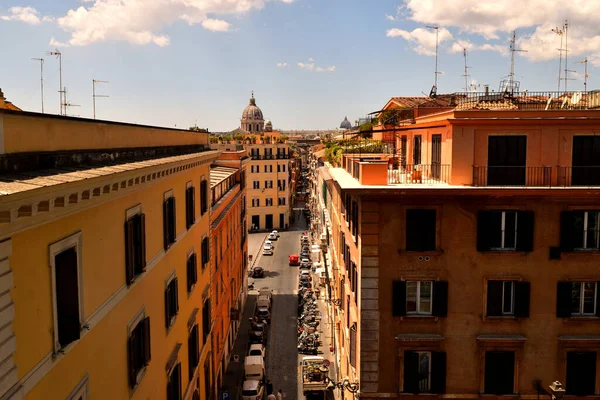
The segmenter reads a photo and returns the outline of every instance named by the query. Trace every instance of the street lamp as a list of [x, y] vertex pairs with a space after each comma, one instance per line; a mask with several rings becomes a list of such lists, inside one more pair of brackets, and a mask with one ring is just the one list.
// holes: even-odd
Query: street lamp
[[549, 387], [551, 394], [551, 396], [552, 400], [558, 400], [562, 398], [565, 392], [565, 391], [562, 386], [562, 384], [558, 381], [554, 381]]

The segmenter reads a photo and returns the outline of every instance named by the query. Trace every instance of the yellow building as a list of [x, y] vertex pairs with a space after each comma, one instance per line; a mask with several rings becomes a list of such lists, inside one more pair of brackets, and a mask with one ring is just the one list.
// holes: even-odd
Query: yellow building
[[220, 153], [209, 150], [207, 134], [179, 130], [6, 110], [0, 110], [0, 324], [0, 399], [112, 399], [208, 399], [213, 372], [211, 365], [210, 230], [210, 165]]

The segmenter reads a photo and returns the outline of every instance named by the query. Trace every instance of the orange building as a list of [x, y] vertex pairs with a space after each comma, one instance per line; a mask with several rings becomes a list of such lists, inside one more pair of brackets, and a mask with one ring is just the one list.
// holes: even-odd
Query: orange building
[[249, 158], [246, 151], [225, 151], [213, 163], [210, 170], [211, 198], [211, 241], [212, 245], [211, 280], [212, 316], [213, 321], [212, 338], [214, 380], [212, 384], [214, 389], [213, 393], [217, 394], [227, 367], [240, 324], [240, 316], [244, 306], [247, 293], [246, 288], [247, 233], [246, 224], [246, 187], [245, 182], [246, 168]]
[[537, 398], [545, 395], [550, 382], [562, 381], [568, 398], [581, 399], [600, 395], [600, 336], [598, 330], [600, 307], [598, 256], [600, 252], [600, 141], [600, 114], [597, 92], [558, 94], [475, 94], [451, 99], [445, 104], [418, 117], [418, 105], [401, 109], [402, 115], [390, 126], [379, 126], [373, 135], [393, 144], [393, 154], [345, 154], [341, 166], [326, 165], [324, 178], [332, 194], [326, 208], [331, 223], [334, 279], [331, 296], [339, 306], [335, 312], [341, 375], [360, 380], [360, 399], [409, 398], [426, 393], [432, 397], [457, 399], [492, 398]]

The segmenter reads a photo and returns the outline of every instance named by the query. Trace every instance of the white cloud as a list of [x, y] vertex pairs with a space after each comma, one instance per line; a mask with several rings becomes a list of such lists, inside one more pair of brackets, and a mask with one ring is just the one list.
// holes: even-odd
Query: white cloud
[[49, 45], [51, 47], [69, 47], [69, 44], [58, 41], [53, 37], [50, 38]]
[[71, 35], [68, 41], [69, 45], [82, 46], [109, 40], [123, 40], [139, 45], [152, 43], [161, 46], [169, 45], [169, 37], [161, 32], [163, 28], [177, 21], [184, 21], [191, 25], [200, 24], [205, 29], [218, 32], [224, 32], [229, 31], [231, 27], [230, 23], [222, 19], [212, 17], [216, 15], [227, 15], [238, 16], [254, 10], [262, 9], [268, 1], [288, 3], [292, 4], [293, 0], [229, 0], [225, 1], [213, 0], [154, 0], [150, 1], [130, 0], [83, 0], [84, 4], [76, 9], [70, 9], [64, 16], [57, 19], [59, 26]]
[[395, 17], [391, 15], [386, 15], [386, 19], [390, 21], [395, 21], [397, 20], [396, 17]]
[[[493, 0], [402, 0], [400, 15], [405, 18], [424, 25], [431, 24], [440, 25], [458, 32], [478, 35], [487, 40], [494, 39], [507, 40], [511, 31], [517, 30], [518, 46], [528, 52], [519, 54], [533, 61], [546, 60], [556, 58], [558, 53], [557, 49], [560, 45], [560, 38], [550, 30], [561, 25], [566, 18], [570, 22], [569, 37], [569, 57], [589, 55], [592, 60], [600, 59], [600, 34], [597, 21], [600, 10], [600, 1], [575, 0], [568, 2], [557, 0], [505, 0], [501, 1]], [[508, 43], [504, 46], [492, 43], [474, 45], [473, 50], [489, 50], [507, 54]], [[454, 45], [451, 51], [456, 50]]]
[[223, 20], [213, 19], [207, 19], [201, 22], [202, 25], [205, 29], [216, 32], [225, 32], [229, 31], [230, 25], [229, 23]]
[[334, 72], [337, 68], [334, 66], [321, 67], [316, 65], [313, 61], [314, 61], [313, 58], [309, 58], [309, 62], [307, 63], [299, 62], [298, 61], [297, 66], [308, 71], [321, 72]]
[[[435, 55], [436, 39], [436, 34], [435, 30], [426, 28], [417, 28], [410, 32], [402, 29], [393, 28], [388, 30], [385, 35], [388, 37], [401, 37], [407, 41], [412, 45], [412, 49], [416, 52], [423, 55]], [[439, 27], [439, 43], [452, 39], [453, 36], [447, 29]]]
[[312, 57], [307, 60], [310, 62], [314, 62], [314, 60]]
[[469, 52], [474, 51], [493, 51], [499, 53], [503, 55], [509, 55], [509, 50], [508, 45], [503, 45], [486, 43], [478, 45], [471, 42], [467, 40], [461, 40], [459, 39], [453, 43], [449, 51], [451, 53], [462, 53], [463, 49], [465, 49]]
[[288, 63], [286, 62], [280, 62], [275, 65], [279, 68], [283, 68], [288, 67]]
[[11, 20], [23, 22], [34, 25], [38, 25], [41, 21], [38, 15], [38, 11], [32, 7], [20, 7], [16, 6], [9, 9], [11, 15], [1, 16], [0, 15], [0, 19], [7, 21], [11, 21]]

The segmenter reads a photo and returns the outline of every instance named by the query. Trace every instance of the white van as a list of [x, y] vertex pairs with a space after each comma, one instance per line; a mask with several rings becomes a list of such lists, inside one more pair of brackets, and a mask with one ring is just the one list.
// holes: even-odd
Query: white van
[[264, 377], [264, 362], [263, 357], [259, 356], [246, 356], [245, 361], [244, 372], [246, 380], [254, 380], [261, 381]]

